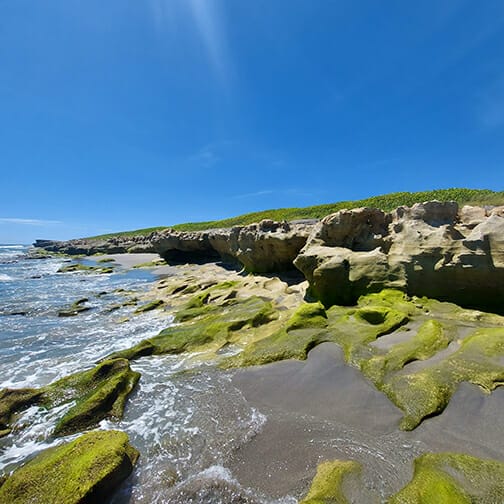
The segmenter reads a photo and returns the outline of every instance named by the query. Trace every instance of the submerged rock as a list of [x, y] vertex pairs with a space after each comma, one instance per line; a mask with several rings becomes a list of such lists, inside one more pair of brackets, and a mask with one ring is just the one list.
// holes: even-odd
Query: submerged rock
[[140, 377], [139, 373], [132, 371], [127, 360], [121, 359], [104, 361], [89, 371], [78, 372], [39, 389], [6, 389], [0, 390], [0, 432], [9, 433], [12, 416], [16, 413], [24, 410], [31, 405], [36, 404], [48, 408], [58, 406], [72, 401], [76, 402], [57, 423], [53, 435], [68, 435], [94, 426], [104, 418], [121, 418], [127, 397], [134, 388]]
[[87, 298], [83, 298], [76, 301], [70, 305], [70, 307], [64, 310], [60, 310], [58, 313], [58, 317], [69, 317], [77, 315], [80, 313], [85, 312], [91, 310], [91, 307], [84, 305], [90, 300]]
[[71, 442], [43, 451], [32, 460], [14, 472], [0, 487], [0, 503], [5, 504], [51, 503], [78, 504], [96, 502], [104, 502], [121, 482], [129, 476], [139, 456], [138, 451], [130, 445], [127, 434], [117, 431], [94, 431], [83, 435]]

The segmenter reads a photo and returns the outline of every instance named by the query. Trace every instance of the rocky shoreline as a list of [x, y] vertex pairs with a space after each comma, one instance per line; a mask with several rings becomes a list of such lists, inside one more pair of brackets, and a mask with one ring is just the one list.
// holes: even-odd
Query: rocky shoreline
[[202, 263], [218, 260], [253, 273], [279, 273], [297, 268], [309, 282], [311, 295], [327, 307], [335, 304], [352, 305], [362, 295], [388, 288], [398, 289], [410, 295], [426, 296], [470, 307], [499, 312], [504, 311], [504, 207], [487, 208], [466, 206], [459, 208], [457, 203], [432, 201], [386, 212], [372, 208], [345, 210], [329, 215], [320, 221], [280, 222], [264, 220], [259, 223], [241, 227], [190, 232], [166, 230], [145, 236], [112, 237], [106, 240], [72, 240], [65, 243], [38, 239], [34, 246], [50, 252], [90, 255], [100, 253], [155, 252], [169, 263]]
[[[340, 211], [316, 222], [278, 223], [269, 220], [245, 227], [194, 232], [163, 231], [144, 237], [113, 238], [103, 242], [76, 240], [68, 242], [37, 241], [36, 247], [52, 252], [90, 255], [99, 253], [154, 252], [174, 266], [149, 292], [132, 302], [132, 317], [149, 310], [163, 310], [175, 321], [157, 335], [109, 355], [89, 371], [72, 374], [41, 389], [5, 389], [0, 391], [0, 436], [9, 436], [18, 413], [35, 404], [48, 409], [70, 402], [53, 435], [83, 432], [106, 418], [120, 418], [129, 395], [141, 377], [130, 369], [130, 362], [151, 356], [184, 354], [199, 362], [207, 362], [224, 373], [230, 373], [249, 401], [269, 411], [271, 424], [234, 456], [239, 478], [274, 495], [275, 485], [303, 497], [302, 504], [338, 502], [385, 502], [397, 503], [474, 502], [492, 503], [504, 501], [504, 461], [504, 445], [500, 442], [498, 413], [464, 404], [468, 418], [446, 425], [464, 392], [477, 403], [492, 398], [498, 410], [502, 396], [492, 392], [504, 383], [504, 319], [502, 315], [504, 303], [504, 208], [459, 207], [454, 203], [429, 202], [388, 212], [367, 208]], [[368, 480], [370, 471], [377, 471], [373, 450], [346, 450], [343, 444], [330, 449], [330, 435], [339, 436], [332, 418], [372, 436], [385, 437], [389, 446], [376, 460], [383, 463], [405, 450], [415, 469], [402, 469], [378, 491]], [[32, 502], [22, 489], [33, 473], [57, 471], [54, 467], [75, 456], [72, 442], [62, 446], [63, 458], [43, 453], [0, 484], [0, 502]], [[109, 492], [130, 473], [138, 455], [121, 437], [120, 478], [114, 470], [89, 483], [91, 497], [97, 484], [101, 494], [110, 478]], [[77, 439], [86, 444], [103, 435], [93, 430]], [[404, 447], [411, 442], [425, 448], [409, 453]], [[280, 472], [268, 481], [261, 468]], [[67, 269], [63, 274], [88, 274], [88, 270]], [[114, 270], [111, 258], [95, 258], [105, 262]], [[296, 437], [298, 445], [286, 450]]]

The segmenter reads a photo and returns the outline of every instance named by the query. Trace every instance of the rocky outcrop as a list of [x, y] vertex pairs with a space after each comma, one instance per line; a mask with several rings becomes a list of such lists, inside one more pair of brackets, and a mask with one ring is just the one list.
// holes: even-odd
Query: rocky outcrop
[[72, 255], [114, 254], [119, 253], [151, 253], [155, 251], [152, 245], [152, 237], [157, 233], [152, 233], [148, 235], [118, 236], [105, 239], [77, 239], [66, 241], [44, 240], [35, 240], [34, 247], [43, 249], [48, 251]]
[[79, 504], [95, 502], [106, 502], [119, 483], [129, 476], [139, 456], [138, 451], [130, 445], [127, 434], [117, 431], [94, 431], [83, 435], [74, 441], [43, 451], [25, 465], [14, 472], [0, 487], [0, 502], [12, 504], [41, 503], [55, 502], [70, 504]]
[[37, 241], [35, 245], [53, 251], [75, 254], [155, 251], [169, 263], [202, 263], [219, 260], [242, 267], [248, 272], [261, 273], [281, 272], [297, 267], [309, 281], [312, 295], [327, 306], [335, 304], [353, 305], [360, 295], [379, 291], [384, 288], [396, 288], [413, 295], [426, 296], [458, 303], [464, 306], [483, 308], [501, 312], [504, 308], [504, 207], [485, 208], [465, 206], [459, 210], [457, 203], [433, 201], [385, 212], [372, 207], [341, 211], [326, 217], [321, 221], [277, 222], [270, 220], [239, 227], [190, 232], [168, 229], [145, 236], [115, 237], [104, 240], [75, 240], [64, 242]]
[[221, 260], [244, 268], [248, 271], [260, 273], [294, 270], [293, 261], [305, 244], [315, 221], [297, 222], [292, 223], [264, 220], [258, 223], [239, 227], [201, 231], [177, 231], [169, 228], [146, 236], [113, 237], [105, 240], [83, 239], [62, 242], [46, 240], [37, 240], [33, 246], [52, 252], [58, 252], [72, 255], [79, 254], [90, 255], [98, 253], [155, 252], [169, 263], [202, 263]]
[[179, 232], [168, 230], [158, 233], [152, 240], [154, 248], [167, 262], [179, 261], [190, 262], [195, 262], [219, 259], [228, 263], [234, 263], [243, 267], [250, 272], [263, 273], [284, 271], [293, 269], [293, 261], [305, 244], [314, 224], [308, 223], [298, 223], [276, 222], [269, 219], [261, 222], [241, 227], [194, 232]]
[[504, 303], [504, 208], [498, 207], [488, 210], [477, 207], [463, 207], [460, 211], [456, 202], [432, 202], [401, 207], [389, 213], [370, 208], [344, 210], [328, 216], [315, 226], [305, 246], [294, 262], [309, 281], [312, 294], [327, 306], [338, 304], [354, 304], [360, 295], [379, 291], [385, 288], [397, 288], [412, 295], [425, 296], [454, 302], [464, 306], [484, 308], [502, 312]]

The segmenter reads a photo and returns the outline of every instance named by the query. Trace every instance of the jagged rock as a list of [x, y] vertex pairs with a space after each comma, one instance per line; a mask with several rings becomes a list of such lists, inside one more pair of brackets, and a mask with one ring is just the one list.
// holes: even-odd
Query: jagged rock
[[325, 218], [315, 226], [305, 246], [294, 262], [310, 283], [311, 293], [326, 305], [355, 303], [359, 296], [386, 288], [398, 288], [412, 295], [426, 296], [458, 303], [464, 306], [484, 308], [502, 312], [504, 304], [504, 218], [498, 209], [488, 210], [466, 206], [459, 212], [456, 202], [438, 202], [434, 201], [401, 208], [389, 213], [367, 208], [341, 211]]
[[18, 504], [55, 502], [69, 504], [82, 504], [86, 502], [105, 502], [116, 486], [130, 475], [139, 455], [138, 451], [130, 445], [127, 434], [117, 431], [95, 431], [83, 435], [74, 441], [43, 451], [25, 465], [14, 472], [0, 487], [0, 503]]

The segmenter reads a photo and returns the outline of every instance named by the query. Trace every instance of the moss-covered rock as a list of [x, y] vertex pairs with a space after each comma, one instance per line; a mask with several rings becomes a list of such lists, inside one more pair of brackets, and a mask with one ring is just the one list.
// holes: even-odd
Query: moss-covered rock
[[308, 493], [304, 499], [300, 501], [300, 504], [348, 504], [350, 502], [346, 496], [343, 488], [345, 479], [352, 475], [358, 475], [361, 471], [361, 465], [353, 461], [347, 461], [336, 460], [324, 462], [318, 465], [316, 474]]
[[81, 298], [70, 305], [70, 307], [66, 309], [58, 311], [58, 317], [68, 317], [77, 315], [80, 313], [85, 312], [91, 310], [91, 307], [84, 305], [90, 300], [87, 298]]
[[368, 360], [363, 361], [361, 369], [366, 376], [378, 386], [382, 386], [384, 377], [394, 371], [398, 371], [410, 362], [417, 360], [425, 360], [431, 357], [441, 350], [447, 347], [451, 340], [450, 336], [439, 321], [433, 320], [428, 320], [420, 326], [417, 333], [410, 339], [404, 342], [394, 345], [389, 351], [384, 354], [379, 354], [375, 355]]
[[107, 257], [100, 259], [96, 262], [99, 263], [110, 263], [115, 262], [115, 259], [111, 257]]
[[161, 300], [155, 300], [138, 307], [133, 313], [138, 314], [143, 313], [157, 309], [163, 306], [165, 301]]
[[493, 504], [504, 502], [504, 463], [498, 461], [481, 459], [464, 454], [442, 453], [426, 454], [416, 459], [414, 465], [414, 475], [412, 481], [390, 499], [388, 504], [470, 504], [474, 503]]
[[66, 377], [44, 388], [44, 396], [51, 406], [67, 403], [70, 398], [77, 401], [76, 405], [71, 408], [58, 422], [55, 428], [55, 435], [69, 434], [80, 431], [95, 425], [104, 418], [121, 418], [124, 410], [126, 399], [136, 385], [140, 377], [140, 373], [132, 371], [127, 360], [123, 359], [103, 361], [92, 369]]
[[60, 267], [57, 271], [57, 273], [85, 272], [90, 273], [94, 272], [95, 273], [106, 274], [114, 272], [113, 267], [109, 266], [107, 267], [86, 265], [81, 263], [74, 263], [64, 266]]
[[25, 409], [39, 400], [41, 396], [41, 391], [34, 389], [26, 388], [24, 389], [0, 389], [0, 438], [10, 433], [11, 432], [10, 423], [13, 415], [17, 412]]
[[504, 328], [486, 328], [477, 330], [471, 335], [462, 341], [460, 348], [454, 353], [429, 367], [413, 373], [395, 375], [384, 383], [382, 389], [394, 403], [404, 411], [405, 416], [400, 426], [407, 431], [414, 428], [421, 422], [423, 418], [437, 414], [445, 409], [457, 387], [462, 382], [469, 382], [479, 386], [484, 392], [489, 393], [504, 382], [504, 367], [501, 362], [504, 355]]
[[127, 434], [117, 431], [96, 431], [88, 433], [69, 443], [45, 450], [25, 465], [14, 472], [0, 487], [0, 504], [7, 504], [78, 504], [96, 502], [104, 502], [121, 481], [129, 476], [138, 458], [138, 451], [130, 445]]
[[283, 327], [270, 335], [246, 346], [243, 352], [226, 360], [222, 366], [227, 367], [261, 365], [271, 362], [288, 359], [306, 359], [309, 350], [329, 337], [324, 330], [328, 324], [326, 312], [320, 303], [303, 303], [294, 313]]
[[57, 423], [55, 428], [54, 435], [64, 435], [78, 432], [93, 426], [105, 418], [121, 418], [127, 397], [134, 388], [140, 377], [139, 373], [132, 371], [126, 358], [105, 361], [90, 370], [73, 374], [40, 389], [5, 389], [0, 392], [0, 430], [8, 430], [13, 413], [21, 411], [34, 403], [47, 408], [50, 408], [74, 401], [76, 402]]
[[[211, 346], [216, 350], [240, 338], [239, 332], [246, 332], [268, 323], [276, 317], [276, 313], [270, 302], [255, 296], [244, 299], [229, 299], [221, 304], [211, 305], [202, 313], [192, 315], [190, 319], [183, 324], [173, 325], [163, 330], [156, 336], [143, 341], [131, 348], [111, 354], [110, 358], [123, 358], [132, 359], [151, 354], [175, 354], [198, 349], [205, 346]], [[192, 308], [185, 307], [184, 311], [187, 315], [187, 310]]]
[[142, 263], [134, 265], [133, 268], [137, 269], [142, 268], [152, 268], [162, 266], [167, 264], [165, 260], [160, 258], [152, 261]]

